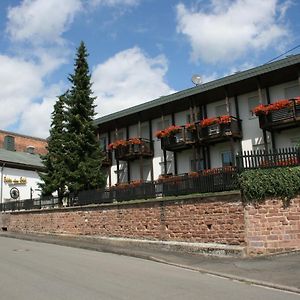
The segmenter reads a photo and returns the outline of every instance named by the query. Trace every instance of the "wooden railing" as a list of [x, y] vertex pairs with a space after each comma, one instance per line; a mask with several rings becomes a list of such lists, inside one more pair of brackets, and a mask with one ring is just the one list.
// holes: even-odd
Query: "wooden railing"
[[198, 123], [197, 126], [198, 137], [200, 142], [209, 144], [210, 143], [221, 142], [226, 140], [231, 137], [234, 138], [242, 138], [241, 120], [235, 117], [231, 116], [230, 117], [230, 122], [226, 123], [218, 123], [214, 124], [204, 127], [201, 126], [201, 123]]
[[300, 165], [300, 147], [293, 148], [289, 148], [275, 149], [267, 151], [266, 150], [248, 151], [244, 151], [243, 153], [239, 153], [236, 157], [236, 161], [238, 170], [241, 171], [247, 169], [265, 168], [269, 168], [289, 166], [295, 166]]
[[290, 106], [279, 109], [277, 110], [267, 112], [269, 113], [259, 115], [259, 121], [260, 127], [261, 129], [270, 130], [277, 130], [294, 127], [299, 126], [300, 126], [300, 103], [298, 99], [290, 99]]
[[153, 157], [154, 153], [153, 148], [153, 142], [147, 139], [141, 138], [139, 138], [139, 143], [134, 144], [129, 143], [125, 145], [121, 146], [120, 146], [114, 150], [115, 152], [115, 158], [118, 160], [122, 160], [126, 161], [133, 160], [140, 158], [140, 157], [147, 158]]
[[181, 126], [181, 127], [178, 133], [167, 136], [161, 138], [161, 147], [163, 150], [172, 151], [178, 151], [190, 148], [192, 145], [196, 143], [197, 139], [196, 128], [193, 130], [188, 129], [184, 126]]

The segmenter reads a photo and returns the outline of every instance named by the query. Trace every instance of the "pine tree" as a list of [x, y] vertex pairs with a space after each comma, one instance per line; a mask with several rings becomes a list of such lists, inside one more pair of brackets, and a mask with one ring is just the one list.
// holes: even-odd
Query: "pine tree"
[[50, 195], [57, 190], [58, 197], [61, 201], [65, 191], [66, 181], [66, 170], [64, 148], [65, 140], [66, 136], [65, 127], [65, 110], [66, 94], [62, 94], [58, 99], [54, 106], [54, 109], [52, 113], [52, 120], [50, 130], [50, 136], [48, 139], [47, 154], [42, 157], [42, 161], [46, 169], [46, 173], [39, 173], [40, 176], [43, 181], [40, 185], [43, 195]]
[[101, 168], [101, 164], [103, 156], [96, 137], [96, 129], [93, 120], [95, 113], [95, 107], [94, 103], [95, 97], [92, 97], [91, 82], [91, 78], [87, 61], [87, 49], [82, 41], [77, 51], [74, 67], [74, 74], [69, 76], [69, 80], [72, 85], [68, 95], [68, 114], [66, 127], [67, 129], [67, 141], [65, 145], [68, 177], [67, 184], [70, 192], [77, 192], [81, 190], [100, 188], [105, 185], [105, 177], [102, 173]]

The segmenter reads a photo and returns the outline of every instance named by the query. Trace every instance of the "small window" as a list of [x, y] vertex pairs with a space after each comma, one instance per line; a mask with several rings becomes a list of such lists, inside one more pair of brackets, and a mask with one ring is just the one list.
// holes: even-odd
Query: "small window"
[[292, 87], [285, 88], [285, 97], [288, 99], [300, 96], [300, 86], [298, 85], [294, 85], [296, 86], [290, 86]]
[[32, 154], [36, 153], [35, 152], [35, 147], [33, 146], [29, 146], [26, 148], [26, 152]]
[[106, 150], [107, 143], [106, 140], [107, 140], [106, 137], [100, 137], [99, 142], [99, 143], [101, 150], [105, 152]]
[[229, 114], [227, 112], [227, 108], [226, 104], [221, 104], [223, 105], [219, 105], [215, 107], [215, 110], [216, 116], [221, 116]]
[[204, 169], [204, 160], [202, 159], [196, 160], [196, 164], [195, 165], [195, 160], [193, 159], [191, 159], [190, 164], [190, 170], [193, 171], [199, 171]]
[[118, 131], [118, 136], [117, 134], [116, 140], [121, 140], [125, 139], [125, 135], [123, 129], [122, 131]]
[[[167, 174], [172, 172], [171, 169], [171, 165], [172, 161], [171, 160], [167, 160]], [[164, 162], [160, 162], [159, 165], [160, 163], [161, 170], [161, 174], [165, 174], [164, 169]]]
[[252, 111], [255, 107], [259, 105], [260, 101], [259, 102], [259, 98], [256, 94], [256, 96], [249, 97], [248, 100], [248, 105], [249, 119], [255, 118], [256, 116]]
[[142, 179], [146, 181], [149, 180], [150, 180], [151, 166], [148, 161], [147, 163], [143, 164], [143, 177]]
[[186, 123], [191, 123], [191, 114], [187, 114], [186, 117]]
[[157, 130], [162, 130], [170, 126], [170, 121], [167, 119], [163, 120], [165, 121], [158, 121], [157, 124]]
[[141, 126], [141, 137], [144, 138], [148, 139], [149, 137], [149, 128], [148, 124], [145, 124]]
[[222, 166], [224, 167], [228, 166], [232, 166], [233, 162], [232, 164], [232, 155], [231, 151], [226, 151], [221, 153], [222, 161]]
[[4, 139], [4, 147], [6, 150], [15, 151], [15, 138], [12, 136], [5, 136]]

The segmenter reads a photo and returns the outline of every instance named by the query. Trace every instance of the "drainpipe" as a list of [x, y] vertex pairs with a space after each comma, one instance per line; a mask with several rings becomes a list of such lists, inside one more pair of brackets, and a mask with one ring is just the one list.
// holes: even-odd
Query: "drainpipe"
[[2, 205], [3, 201], [3, 173], [5, 165], [5, 163], [3, 163], [1, 167], [1, 182], [0, 189], [1, 187], [0, 194], [0, 201], [2, 202], [0, 202]]

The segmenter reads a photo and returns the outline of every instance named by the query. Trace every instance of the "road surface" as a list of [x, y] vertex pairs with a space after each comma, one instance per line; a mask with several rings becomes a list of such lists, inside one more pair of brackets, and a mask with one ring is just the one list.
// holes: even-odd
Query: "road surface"
[[163, 264], [136, 258], [55, 245], [0, 237], [0, 299], [7, 300], [13, 299], [48, 300], [59, 299], [86, 300], [101, 299], [106, 300], [129, 299], [150, 300], [161, 299], [184, 300], [193, 299], [210, 300], [215, 299], [230, 300], [241, 299], [246, 300], [250, 299], [257, 300], [261, 299], [284, 300], [300, 299], [300, 295], [251, 285]]

